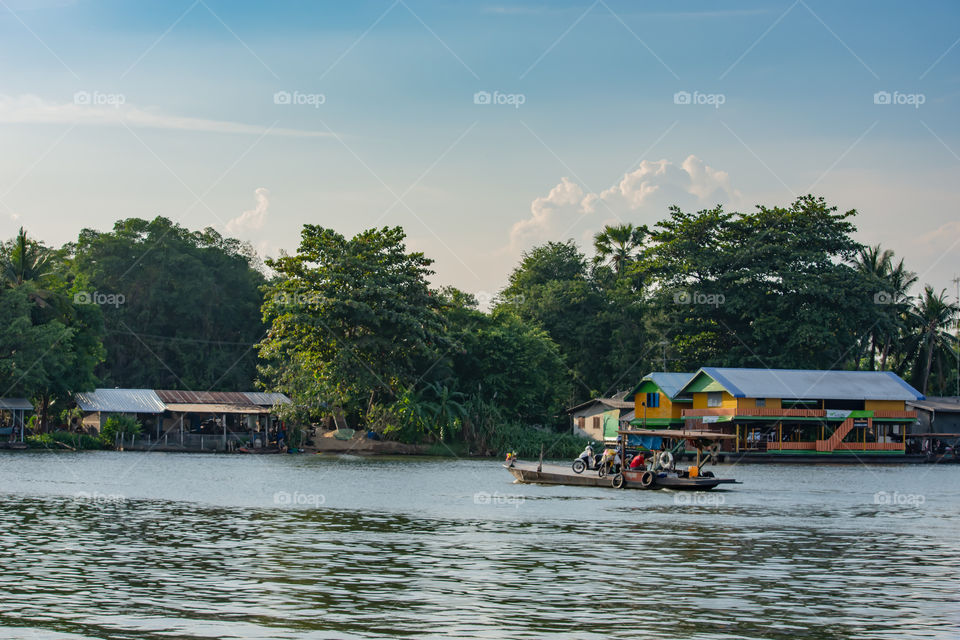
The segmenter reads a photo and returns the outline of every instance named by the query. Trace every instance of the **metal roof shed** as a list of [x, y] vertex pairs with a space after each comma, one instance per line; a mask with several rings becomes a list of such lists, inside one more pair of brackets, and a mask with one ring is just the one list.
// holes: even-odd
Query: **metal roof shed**
[[153, 390], [145, 389], [96, 389], [95, 391], [89, 392], [76, 393], [74, 397], [79, 408], [86, 412], [160, 414], [165, 411], [165, 405]]

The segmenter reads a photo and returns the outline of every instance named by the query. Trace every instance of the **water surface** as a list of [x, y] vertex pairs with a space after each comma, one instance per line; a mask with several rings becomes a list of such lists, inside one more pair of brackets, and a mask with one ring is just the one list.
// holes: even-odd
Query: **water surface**
[[194, 455], [126, 452], [60, 453], [11, 452], [0, 457], [0, 638], [84, 639], [449, 637], [454, 638], [960, 638], [960, 466], [718, 466], [717, 475], [734, 475], [745, 484], [703, 494], [516, 485], [496, 461], [305, 456]]

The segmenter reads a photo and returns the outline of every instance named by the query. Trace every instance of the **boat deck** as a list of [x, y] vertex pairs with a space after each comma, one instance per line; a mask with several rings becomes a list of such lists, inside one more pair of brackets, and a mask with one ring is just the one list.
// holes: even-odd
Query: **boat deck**
[[[538, 472], [538, 463], [516, 461], [511, 465], [504, 465], [517, 480], [522, 483], [585, 486], [615, 488], [613, 475], [599, 477], [596, 471], [587, 470], [580, 474], [574, 473], [571, 467], [553, 464], [544, 464]], [[731, 479], [724, 479], [711, 477], [679, 478], [675, 475], [658, 476], [652, 486], [643, 487], [638, 483], [640, 471], [627, 471], [625, 487], [637, 489], [654, 489], [665, 488], [689, 490], [709, 490], [721, 484], [736, 483]]]

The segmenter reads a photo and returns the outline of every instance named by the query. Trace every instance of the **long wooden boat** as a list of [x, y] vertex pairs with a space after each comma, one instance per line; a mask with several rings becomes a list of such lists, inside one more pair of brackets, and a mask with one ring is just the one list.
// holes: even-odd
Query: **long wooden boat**
[[[622, 436], [636, 435], [665, 437], [676, 441], [681, 448], [685, 442], [697, 449], [696, 463], [685, 469], [675, 469], [670, 455], [670, 466], [665, 468], [654, 462], [649, 469], [625, 469], [615, 474], [601, 475], [595, 470], [588, 470], [579, 474], [574, 472], [571, 467], [542, 463], [524, 462], [514, 459], [503, 465], [519, 483], [642, 489], [663, 489], [703, 491], [711, 490], [722, 484], [739, 484], [736, 480], [728, 478], [716, 478], [712, 472], [703, 470], [703, 449], [711, 446], [718, 440], [736, 436], [699, 430], [631, 430], [619, 430]], [[706, 461], [716, 461], [715, 449], [713, 454], [707, 456]]]
[[552, 464], [539, 465], [539, 463], [515, 461], [504, 466], [518, 482], [529, 484], [544, 484], [639, 489], [710, 490], [721, 484], [736, 484], [736, 480], [706, 476], [683, 477], [681, 472], [626, 470], [621, 474], [600, 476], [594, 471], [587, 471], [582, 474], [575, 474], [570, 467]]

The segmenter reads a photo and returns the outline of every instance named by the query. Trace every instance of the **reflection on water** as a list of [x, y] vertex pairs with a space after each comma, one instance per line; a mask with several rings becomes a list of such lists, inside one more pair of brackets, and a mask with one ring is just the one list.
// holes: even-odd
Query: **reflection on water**
[[722, 467], [717, 475], [733, 474], [746, 483], [722, 492], [694, 494], [515, 485], [496, 462], [472, 461], [336, 459], [317, 456], [218, 456], [118, 453], [24, 454], [0, 456], [0, 638], [341, 638], [445, 636], [459, 638], [627, 637], [712, 638], [953, 638], [960, 635], [960, 554], [956, 547], [960, 513], [960, 467]]

